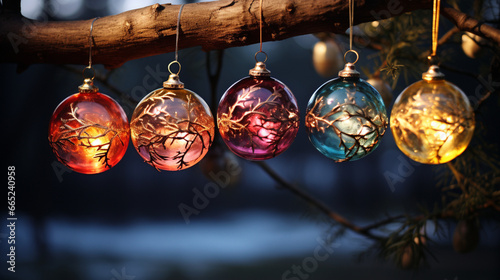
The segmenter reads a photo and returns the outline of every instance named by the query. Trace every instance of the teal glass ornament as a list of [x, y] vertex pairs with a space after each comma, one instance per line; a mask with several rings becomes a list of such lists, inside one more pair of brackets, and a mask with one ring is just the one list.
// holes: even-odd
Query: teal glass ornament
[[339, 72], [340, 76], [325, 83], [317, 89], [311, 97], [307, 106], [305, 123], [309, 138], [314, 147], [327, 157], [337, 162], [353, 161], [361, 158], [372, 152], [378, 145], [380, 140], [384, 134], [388, 123], [386, 109], [382, 98], [375, 88], [359, 77], [359, 72], [355, 70], [354, 63], [346, 63], [345, 68]]

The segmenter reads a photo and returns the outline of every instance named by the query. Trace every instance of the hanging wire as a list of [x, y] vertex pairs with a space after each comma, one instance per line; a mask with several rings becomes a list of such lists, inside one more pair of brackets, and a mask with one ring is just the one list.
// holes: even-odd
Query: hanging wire
[[176, 33], [175, 53], [175, 61], [178, 61], [178, 45], [179, 39], [180, 27], [180, 23], [181, 15], [183, 8], [185, 4], [182, 4], [180, 7], [177, 20]]
[[92, 49], [93, 37], [92, 35], [94, 23], [99, 17], [95, 17], [91, 23], [90, 31], [89, 36], [89, 64], [88, 68], [91, 68], [92, 66]]
[[93, 80], [95, 76], [95, 71], [92, 67], [92, 53], [93, 37], [92, 32], [93, 34], [93, 30], [94, 22], [100, 17], [97, 17], [93, 19], [91, 23], [89, 35], [89, 62], [88, 66], [83, 69], [82, 74], [85, 79], [86, 79], [86, 75], [85, 73], [87, 69], [92, 70], [92, 77], [89, 78]]
[[180, 7], [177, 20], [176, 32], [175, 49], [175, 60], [170, 62], [168, 66], [168, 71], [172, 74], [174, 74], [174, 72], [171, 69], [171, 68], [173, 64], [177, 64], [179, 68], [176, 74], [177, 75], [180, 73], [181, 69], [181, 65], [179, 61], [178, 60], [178, 48], [180, 29], [180, 24], [181, 14], [185, 4], [182, 4]]
[[438, 40], [439, 21], [440, 11], [440, 4], [441, 0], [434, 0], [433, 5], [433, 15], [432, 36], [432, 48], [431, 57], [437, 56], [436, 55]]

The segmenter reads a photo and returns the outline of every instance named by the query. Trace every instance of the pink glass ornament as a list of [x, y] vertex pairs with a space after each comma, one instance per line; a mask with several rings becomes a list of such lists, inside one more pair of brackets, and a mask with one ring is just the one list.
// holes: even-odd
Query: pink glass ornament
[[250, 160], [264, 160], [272, 158], [284, 152], [292, 143], [295, 138], [299, 128], [299, 112], [296, 99], [286, 85], [271, 77], [263, 62], [257, 62], [256, 67], [250, 70], [250, 76], [242, 79], [231, 86], [223, 95], [218, 108], [217, 123], [221, 137], [232, 152], [241, 157]]

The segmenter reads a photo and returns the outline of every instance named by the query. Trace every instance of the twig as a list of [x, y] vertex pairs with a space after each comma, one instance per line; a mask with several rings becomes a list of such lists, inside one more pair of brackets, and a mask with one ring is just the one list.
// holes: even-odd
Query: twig
[[380, 78], [381, 73], [382, 69], [386, 67], [388, 62], [387, 63], [387, 59], [385, 59], [373, 74], [372, 77], [373, 78]]
[[406, 215], [400, 215], [393, 217], [389, 217], [385, 219], [370, 225], [363, 227], [363, 231], [369, 231], [376, 228], [389, 224], [395, 221], [406, 217]]
[[[456, 33], [460, 31], [460, 29], [456, 26], [446, 32], [438, 41], [438, 46], [440, 46], [444, 44]], [[420, 54], [419, 58], [423, 59], [427, 59], [430, 54], [431, 54], [431, 50], [426, 50], [426, 51], [421, 54]]]
[[210, 102], [212, 113], [215, 119], [217, 113], [217, 109], [216, 109], [218, 105], [217, 100], [217, 88], [219, 81], [223, 63], [224, 50], [215, 50], [214, 52], [217, 57], [217, 60], [215, 64], [215, 73], [212, 73], [212, 61], [210, 56], [212, 52], [206, 52], [206, 69], [210, 84], [211, 92], [211, 98]]
[[292, 184], [288, 182], [284, 179], [271, 168], [269, 166], [266, 162], [258, 161], [256, 164], [260, 167], [272, 178], [283, 187], [315, 207], [329, 217], [345, 227], [355, 232], [373, 239], [380, 240], [381, 237], [374, 235], [367, 229], [358, 226], [352, 223], [345, 218], [339, 214], [333, 211], [327, 206], [322, 202], [314, 198], [310, 195], [296, 187]]
[[479, 81], [480, 83], [479, 76], [479, 75], [475, 73], [470, 72], [460, 69], [455, 68], [451, 66], [444, 64], [440, 64], [439, 67], [443, 69], [457, 73], [463, 75], [471, 77]]
[[451, 162], [447, 162], [447, 165], [449, 169], [450, 169], [454, 176], [457, 181], [458, 184], [464, 194], [468, 192], [467, 191], [462, 181], [464, 179], [464, 175], [457, 170]]
[[475, 112], [476, 111], [478, 111], [485, 100], [489, 98], [491, 96], [492, 92], [493, 91], [489, 91], [487, 92], [480, 98], [476, 104]]
[[452, 28], [446, 33], [438, 40], [438, 46], [445, 44], [454, 34], [460, 31], [458, 27], [457, 28], [456, 26]]
[[[258, 161], [256, 164], [260, 167], [273, 179], [281, 186], [307, 202], [319, 210], [333, 220], [352, 231], [378, 241], [383, 240], [383, 237], [375, 235], [370, 232], [372, 230], [391, 223], [395, 221], [406, 217], [410, 220], [416, 222], [426, 219], [434, 219], [432, 218], [445, 219], [457, 217], [455, 211], [451, 210], [445, 210], [429, 215], [418, 215], [413, 217], [409, 217], [406, 215], [400, 215], [392, 217], [389, 217], [385, 219], [367, 226], [361, 227], [352, 223], [341, 215], [332, 210], [322, 202], [288, 182], [272, 169], [266, 162]], [[472, 212], [475, 212], [491, 208], [498, 210], [499, 206], [492, 201], [488, 201], [486, 204], [477, 206]]]
[[[479, 75], [474, 73], [459, 69], [455, 68], [445, 64], [441, 64], [440, 67], [443, 69], [463, 75], [471, 77], [477, 80], [480, 84], [484, 84], [484, 79]], [[478, 112], [481, 105], [482, 105], [484, 101], [488, 99], [491, 95], [492, 94], [492, 90], [488, 90], [477, 102], [475, 105], [475, 109], [474, 111]]]

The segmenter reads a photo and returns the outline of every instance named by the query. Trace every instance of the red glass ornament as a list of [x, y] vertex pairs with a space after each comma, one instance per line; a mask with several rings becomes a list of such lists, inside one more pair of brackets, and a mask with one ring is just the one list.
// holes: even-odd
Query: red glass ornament
[[292, 143], [299, 129], [299, 112], [296, 99], [286, 85], [271, 77], [263, 62], [257, 62], [256, 67], [250, 70], [250, 76], [242, 79], [230, 87], [223, 95], [218, 108], [218, 126], [221, 137], [232, 152], [241, 157], [250, 160], [264, 160], [272, 158], [284, 152]]
[[57, 159], [71, 169], [77, 172], [87, 174], [94, 174], [103, 172], [109, 169], [120, 161], [125, 153], [128, 145], [130, 134], [127, 116], [119, 104], [110, 97], [98, 92], [98, 88], [93, 86], [91, 79], [85, 79], [84, 84], [79, 87], [80, 91], [62, 101], [55, 110], [50, 120], [49, 133], [49, 142]]

